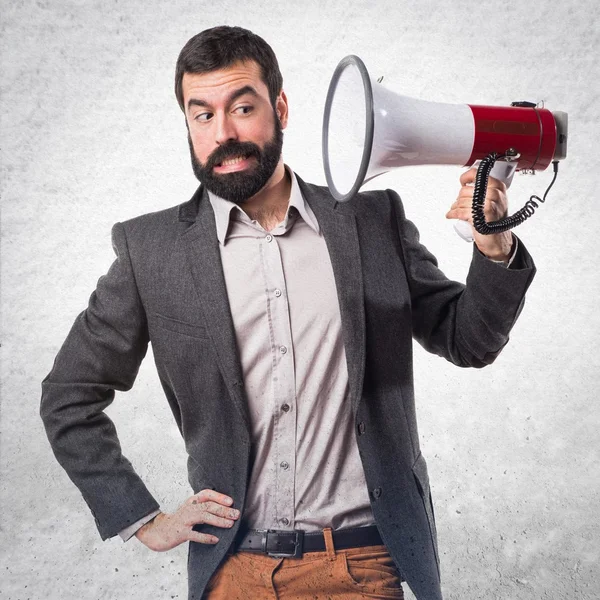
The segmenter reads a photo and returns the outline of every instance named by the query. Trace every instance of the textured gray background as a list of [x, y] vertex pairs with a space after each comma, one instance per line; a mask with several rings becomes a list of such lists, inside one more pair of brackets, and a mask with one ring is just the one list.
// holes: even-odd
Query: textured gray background
[[[328, 81], [337, 62], [348, 53], [361, 55], [374, 75], [385, 75], [386, 85], [402, 94], [443, 102], [505, 104], [513, 100], [544, 100], [549, 108], [570, 114], [570, 151], [546, 205], [520, 231], [540, 269], [508, 347], [493, 366], [482, 371], [463, 371], [417, 349], [415, 370], [421, 437], [430, 466], [439, 532], [445, 594], [448, 599], [588, 599], [600, 597], [598, 401], [600, 351], [597, 172], [600, 10], [595, 0], [561, 3], [388, 1], [222, 2], [2, 1], [2, 343], [0, 597], [13, 600], [185, 598], [185, 548], [154, 555], [135, 540], [101, 542], [84, 502], [52, 457], [38, 414], [40, 384], [73, 320], [112, 260], [109, 231], [113, 222], [180, 203], [190, 196], [197, 185], [191, 172], [183, 121], [172, 92], [173, 65], [182, 44], [197, 31], [218, 24], [241, 24], [266, 37], [279, 57], [292, 113], [284, 150], [286, 160], [306, 179], [323, 183], [319, 146], [321, 117]], [[166, 510], [174, 509], [188, 494], [183, 447], [148, 357], [132, 392], [119, 396], [109, 411], [117, 424], [125, 452]], [[449, 276], [464, 279], [471, 249], [456, 237], [443, 215], [458, 190], [459, 167], [422, 167], [400, 170], [377, 179], [375, 185], [396, 188], [404, 198], [408, 211]], [[512, 209], [546, 188], [550, 172], [518, 178], [511, 189]]]

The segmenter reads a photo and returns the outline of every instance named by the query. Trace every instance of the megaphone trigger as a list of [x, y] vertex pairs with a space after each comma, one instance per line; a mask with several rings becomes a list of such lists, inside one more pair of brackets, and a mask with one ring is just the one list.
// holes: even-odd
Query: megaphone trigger
[[[502, 182], [509, 188], [512, 182], [518, 163], [515, 161], [509, 161], [497, 160], [491, 170], [489, 176], [494, 178]], [[475, 166], [479, 167], [481, 161], [476, 161]]]

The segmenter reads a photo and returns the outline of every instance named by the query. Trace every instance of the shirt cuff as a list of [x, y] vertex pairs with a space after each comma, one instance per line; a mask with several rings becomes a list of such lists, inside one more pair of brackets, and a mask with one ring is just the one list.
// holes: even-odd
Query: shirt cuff
[[124, 542], [128, 541], [141, 527], [150, 521], [162, 511], [158, 510], [155, 510], [136, 522], [122, 530], [118, 534]]
[[519, 243], [519, 241], [517, 237], [513, 235], [514, 245], [512, 254], [508, 262], [500, 261], [488, 258], [488, 260], [497, 264], [501, 264], [507, 268], [509, 268], [513, 262], [517, 254]]

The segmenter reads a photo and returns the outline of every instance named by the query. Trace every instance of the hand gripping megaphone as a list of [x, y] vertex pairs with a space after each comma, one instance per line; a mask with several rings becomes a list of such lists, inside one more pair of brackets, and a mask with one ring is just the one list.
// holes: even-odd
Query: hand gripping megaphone
[[[364, 183], [396, 167], [431, 164], [479, 165], [475, 184], [473, 206], [474, 227], [481, 233], [494, 233], [511, 229], [532, 215], [537, 206], [535, 199], [543, 203], [554, 179], [541, 199], [535, 195], [516, 213], [499, 221], [487, 222], [482, 210], [489, 175], [499, 179], [509, 186], [515, 171], [533, 172], [546, 169], [552, 162], [556, 174], [558, 162], [566, 157], [568, 120], [566, 113], [550, 111], [528, 102], [517, 102], [508, 107], [437, 103], [398, 95], [372, 79], [360, 57], [349, 55], [338, 64], [331, 81], [326, 100], [323, 123], [322, 149], [326, 180], [331, 193], [341, 203], [355, 195]], [[455, 226], [460, 236], [469, 241], [473, 240], [470, 224], [460, 220]]]

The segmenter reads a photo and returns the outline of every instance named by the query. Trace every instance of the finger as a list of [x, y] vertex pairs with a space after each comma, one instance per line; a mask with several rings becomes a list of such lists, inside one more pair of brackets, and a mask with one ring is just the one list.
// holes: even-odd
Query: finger
[[[500, 181], [496, 180], [497, 185], [488, 185], [486, 192], [486, 197], [492, 196], [497, 197], [501, 196], [506, 195], [506, 187], [504, 183]], [[459, 191], [458, 197], [473, 197], [474, 193], [474, 188], [470, 186], [463, 186]]]
[[220, 527], [231, 527], [240, 516], [240, 510], [225, 507], [214, 502], [203, 502], [196, 504], [188, 504], [182, 508], [182, 515], [186, 524], [191, 525], [202, 523], [211, 524]]
[[472, 205], [473, 207], [473, 198], [459, 196], [452, 204], [452, 206], [450, 206], [450, 210], [457, 208], [471, 208]]
[[[507, 204], [505, 192], [499, 187], [497, 188], [488, 188], [485, 199], [486, 205], [491, 203], [501, 205], [505, 205]], [[463, 187], [459, 192], [459, 194], [456, 200], [451, 207], [452, 208], [469, 205], [472, 205], [473, 199], [473, 192], [472, 188], [467, 188]]]
[[472, 187], [462, 187], [459, 191], [457, 198], [457, 201], [463, 200], [467, 200], [471, 202], [473, 198], [473, 191], [474, 191]]
[[477, 170], [476, 168], [470, 168], [470, 169], [462, 173], [460, 177], [460, 182], [462, 186], [466, 186], [465, 185], [474, 183]]
[[450, 209], [465, 208], [471, 209], [473, 205], [473, 198], [472, 194], [460, 194], [450, 207]]
[[202, 502], [207, 501], [213, 501], [226, 506], [229, 505], [230, 507], [233, 503], [233, 499], [226, 495], [211, 489], [203, 489], [192, 497]]
[[203, 511], [219, 516], [226, 518], [233, 519], [239, 518], [240, 514], [239, 510], [218, 504], [215, 502], [210, 501], [196, 504], [192, 503], [190, 506], [197, 511]]
[[191, 530], [187, 537], [187, 541], [197, 542], [198, 543], [215, 545], [220, 539], [212, 535], [208, 534], [201, 533], [194, 530]]
[[[472, 188], [476, 178], [477, 170], [476, 168], [472, 168], [467, 171], [461, 174], [460, 178], [460, 182], [462, 186], [468, 186]], [[488, 188], [495, 188], [506, 192], [506, 184], [502, 181], [493, 177], [489, 177], [488, 182]]]
[[451, 210], [446, 213], [446, 219], [457, 219], [465, 221], [472, 222], [472, 212], [470, 207], [466, 208], [456, 208]]
[[192, 526], [202, 524], [212, 525], [221, 528], [231, 528], [234, 524], [234, 520], [221, 517], [205, 511], [192, 511], [185, 517], [186, 525]]
[[[472, 207], [470, 206], [461, 206], [455, 207], [448, 211], [445, 215], [447, 219], [458, 219], [471, 222], [473, 221], [473, 216]], [[502, 206], [494, 204], [486, 204], [484, 211], [484, 215], [487, 222], [492, 222], [503, 218], [507, 213]]]

